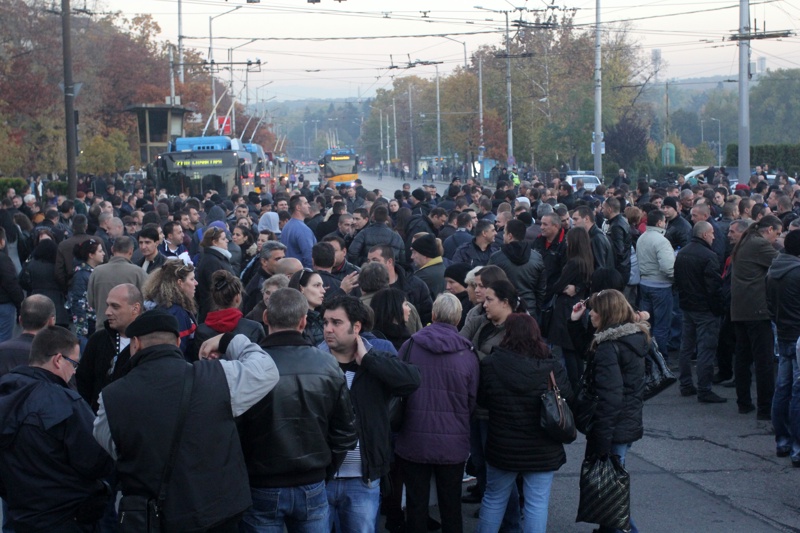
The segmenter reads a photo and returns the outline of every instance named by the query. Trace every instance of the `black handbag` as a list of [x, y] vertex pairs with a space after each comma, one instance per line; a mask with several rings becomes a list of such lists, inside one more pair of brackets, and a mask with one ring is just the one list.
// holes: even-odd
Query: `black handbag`
[[672, 385], [677, 382], [677, 378], [668, 367], [662, 354], [659, 349], [655, 339], [652, 339], [650, 346], [645, 358], [645, 383], [643, 399], [647, 400], [655, 396]]
[[630, 476], [616, 455], [588, 458], [583, 461], [580, 476], [580, 489], [579, 508], [575, 522], [585, 522], [598, 524], [606, 528], [617, 529], [626, 532], [630, 531]]
[[[398, 433], [402, 428], [405, 416], [406, 401], [408, 397], [392, 396], [389, 401], [388, 407], [391, 432]], [[405, 351], [402, 357], [403, 362], [408, 363], [410, 350], [413, 343], [413, 337], [410, 337]]]
[[162, 529], [162, 519], [167, 487], [175, 462], [181, 436], [188, 412], [190, 399], [194, 381], [194, 365], [188, 365], [185, 373], [179, 413], [173, 437], [168, 461], [166, 462], [160, 483], [157, 498], [139, 495], [124, 495], [119, 502], [118, 517], [119, 533], [159, 533]]
[[541, 395], [542, 404], [540, 414], [540, 425], [551, 438], [561, 443], [567, 444], [572, 442], [577, 438], [577, 433], [571, 410], [561, 395], [553, 371], [551, 371], [548, 380], [548, 391]]
[[594, 389], [594, 359], [592, 355], [587, 363], [579, 382], [575, 403], [574, 418], [576, 429], [586, 436], [590, 433], [594, 423], [596, 411], [599, 399]]
[[[651, 339], [648, 350], [644, 357], [645, 361], [645, 368], [643, 400], [647, 400], [655, 396], [677, 382], [677, 379], [673, 372], [669, 369], [659, 349], [655, 339]], [[628, 346], [631, 350], [635, 350], [627, 341], [618, 341]], [[614, 343], [615, 351], [619, 354], [616, 343]]]

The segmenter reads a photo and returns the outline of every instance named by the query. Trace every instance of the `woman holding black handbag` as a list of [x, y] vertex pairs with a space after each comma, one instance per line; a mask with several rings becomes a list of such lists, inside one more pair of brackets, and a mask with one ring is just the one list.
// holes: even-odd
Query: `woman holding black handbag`
[[571, 403], [573, 395], [565, 369], [558, 360], [554, 359], [542, 338], [535, 319], [525, 313], [513, 313], [506, 318], [503, 339], [482, 362], [478, 403], [489, 410], [489, 427], [486, 445], [487, 487], [482, 500], [479, 531], [483, 533], [499, 531], [517, 476], [522, 475], [525, 499], [523, 529], [524, 533], [542, 533], [546, 532], [550, 490], [554, 474], [567, 460], [562, 442], [553, 438], [540, 424], [542, 397], [546, 392], [552, 375], [564, 399]]
[[[590, 321], [595, 330], [582, 380], [585, 389], [579, 397], [593, 396], [591, 422], [585, 427], [587, 440], [584, 465], [581, 476], [581, 503], [577, 520], [600, 523], [599, 533], [609, 533], [622, 530], [619, 523], [626, 523], [630, 513], [629, 494], [618, 502], [605, 502], [600, 508], [602, 516], [584, 514], [585, 498], [597, 497], [597, 492], [585, 491], [585, 474], [599, 462], [607, 462], [614, 456], [610, 466], [627, 475], [624, 471], [625, 457], [633, 442], [641, 439], [643, 432], [642, 414], [646, 355], [650, 340], [649, 327], [631, 307], [622, 293], [611, 288], [594, 294], [587, 302], [581, 301], [574, 305], [571, 320], [579, 323], [588, 307]], [[576, 406], [576, 422], [583, 417], [581, 401]], [[639, 532], [631, 518], [629, 530], [633, 533]]]

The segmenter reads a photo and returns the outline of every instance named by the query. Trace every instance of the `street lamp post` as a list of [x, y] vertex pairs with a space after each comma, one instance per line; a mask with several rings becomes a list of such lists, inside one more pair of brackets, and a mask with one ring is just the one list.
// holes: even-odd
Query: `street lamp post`
[[704, 142], [704, 119], [702, 119], [700, 120], [701, 132], [701, 146]]
[[213, 44], [213, 37], [212, 24], [213, 20], [222, 16], [233, 12], [241, 8], [243, 6], [237, 6], [237, 7], [217, 15], [209, 17], [209, 52], [208, 56], [211, 70], [211, 75], [212, 113], [216, 114], [215, 107], [217, 105], [214, 73]]
[[462, 44], [462, 45], [464, 49], [464, 68], [466, 69], [468, 68], [467, 55], [467, 51], [466, 42], [460, 41], [457, 40], [444, 35], [441, 35], [441, 37], [454, 42]]
[[718, 124], [718, 167], [722, 166], [721, 163], [722, 163], [721, 148], [721, 120], [714, 118], [709, 119], [712, 121], [716, 121]]

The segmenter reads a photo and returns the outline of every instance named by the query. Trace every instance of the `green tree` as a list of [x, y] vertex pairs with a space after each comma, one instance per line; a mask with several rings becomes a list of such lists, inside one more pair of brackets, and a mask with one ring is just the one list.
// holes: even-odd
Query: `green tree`
[[105, 138], [99, 135], [93, 137], [84, 143], [79, 160], [78, 169], [81, 172], [99, 175], [114, 172], [117, 170], [115, 162], [115, 155], [114, 145]]
[[[775, 71], [771, 71], [764, 75], [752, 89], [750, 97], [751, 107], [751, 145], [765, 144], [795, 143], [800, 141], [800, 69], [781, 69]], [[730, 142], [737, 142], [734, 138]]]

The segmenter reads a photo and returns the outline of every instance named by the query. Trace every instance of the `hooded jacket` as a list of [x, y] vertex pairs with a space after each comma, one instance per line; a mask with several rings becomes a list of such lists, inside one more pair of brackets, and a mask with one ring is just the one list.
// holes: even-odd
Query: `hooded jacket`
[[594, 335], [596, 346], [587, 363], [592, 387], [599, 398], [592, 428], [587, 437], [587, 455], [604, 455], [610, 453], [612, 444], [626, 444], [641, 439], [643, 432], [642, 412], [645, 371], [645, 362], [644, 357], [648, 349], [645, 335], [637, 324], [628, 323], [606, 329]]
[[467, 263], [472, 267], [483, 266], [487, 265], [492, 254], [499, 250], [499, 246], [494, 242], [489, 243], [483, 251], [477, 244], [474, 236], [470, 241], [460, 245], [453, 255], [452, 260], [453, 263]]
[[373, 246], [380, 245], [387, 245], [391, 246], [394, 252], [394, 259], [396, 264], [404, 264], [406, 260], [405, 255], [405, 246], [400, 235], [384, 223], [373, 222], [357, 233], [348, 247], [347, 260], [358, 266], [363, 265], [367, 258], [369, 251]]
[[488, 463], [497, 468], [512, 472], [542, 472], [556, 470], [566, 462], [566, 455], [562, 444], [550, 438], [540, 424], [542, 403], [541, 396], [548, 390], [549, 376], [552, 371], [562, 395], [568, 403], [572, 403], [573, 395], [565, 369], [555, 358], [539, 359], [520, 354], [496, 346], [480, 364], [480, 383], [478, 403], [489, 410], [489, 427], [486, 445], [486, 458]]
[[17, 531], [49, 531], [72, 522], [79, 505], [94, 495], [106, 493], [102, 479], [113, 470], [113, 461], [92, 436], [93, 413], [77, 392], [73, 390], [58, 376], [42, 368], [24, 366], [15, 369], [0, 380], [0, 496], [9, 504], [9, 513]]
[[767, 298], [770, 314], [777, 327], [778, 340], [794, 343], [800, 336], [800, 257], [782, 253], [774, 260], [768, 271], [767, 284]]
[[544, 262], [540, 253], [532, 249], [531, 243], [524, 241], [513, 241], [502, 246], [499, 251], [493, 254], [487, 264], [496, 265], [503, 269], [509, 279], [515, 287], [529, 314], [537, 318], [539, 317], [544, 300], [547, 287], [547, 280], [544, 270]]
[[470, 341], [460, 336], [453, 325], [435, 322], [412, 336], [399, 350], [400, 357], [405, 358], [405, 350], [409, 350], [407, 360], [419, 369], [422, 379], [420, 387], [407, 398], [403, 427], [397, 438], [395, 451], [398, 456], [412, 462], [426, 464], [454, 464], [466, 461], [469, 454], [470, 415], [475, 407], [479, 380], [479, 362]]

